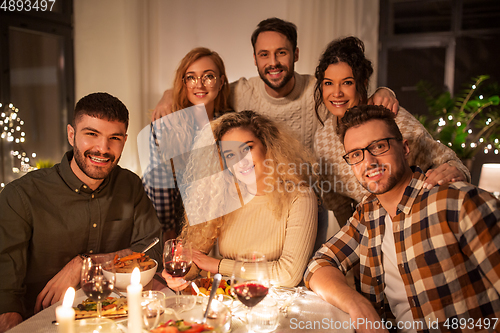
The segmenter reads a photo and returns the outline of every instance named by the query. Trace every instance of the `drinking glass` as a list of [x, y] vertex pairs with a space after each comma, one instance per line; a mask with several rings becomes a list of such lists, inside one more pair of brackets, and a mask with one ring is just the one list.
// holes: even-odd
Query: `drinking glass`
[[235, 262], [231, 278], [231, 291], [238, 299], [242, 303], [246, 306], [246, 319], [248, 323], [248, 313], [251, 309], [265, 298], [270, 287], [270, 282], [267, 261], [263, 254], [256, 252], [246, 254], [238, 255]]
[[143, 318], [142, 317], [143, 328], [149, 331], [157, 327], [160, 323], [161, 318], [165, 310], [161, 301], [166, 298], [165, 294], [160, 291], [154, 291], [151, 290], [147, 291], [143, 291], [142, 294], [142, 302], [141, 302]]
[[[114, 262], [107, 257], [96, 256], [94, 257], [86, 258], [83, 262], [81, 274], [81, 287], [85, 294], [97, 304], [97, 314], [99, 318], [102, 318], [102, 301], [110, 295], [114, 288], [115, 280], [116, 278]], [[105, 277], [104, 271], [108, 271]]]
[[265, 333], [274, 332], [278, 326], [278, 322], [279, 312], [277, 303], [274, 299], [270, 297], [266, 297], [265, 299], [255, 306], [249, 314], [249, 322], [250, 328], [252, 332]]
[[[192, 250], [190, 245], [181, 239], [171, 239], [166, 241], [164, 246], [163, 259], [164, 268], [168, 274], [169, 274], [173, 277], [184, 277], [189, 271], [192, 264]], [[175, 294], [180, 295], [180, 290], [177, 290]]]

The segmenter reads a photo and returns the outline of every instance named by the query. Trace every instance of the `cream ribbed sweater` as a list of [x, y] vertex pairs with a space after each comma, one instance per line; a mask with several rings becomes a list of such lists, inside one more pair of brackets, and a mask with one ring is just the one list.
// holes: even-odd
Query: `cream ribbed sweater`
[[305, 193], [300, 193], [293, 200], [289, 211], [284, 211], [280, 219], [276, 219], [268, 204], [269, 196], [256, 196], [248, 204], [228, 215], [219, 238], [219, 251], [223, 258], [219, 267], [219, 272], [223, 275], [230, 276], [234, 265], [234, 260], [238, 254], [256, 251], [265, 254], [269, 264], [269, 271], [271, 282], [276, 285], [285, 286], [296, 286], [301, 282], [306, 266], [312, 254], [317, 230], [317, 216], [318, 202], [314, 193], [309, 191]]

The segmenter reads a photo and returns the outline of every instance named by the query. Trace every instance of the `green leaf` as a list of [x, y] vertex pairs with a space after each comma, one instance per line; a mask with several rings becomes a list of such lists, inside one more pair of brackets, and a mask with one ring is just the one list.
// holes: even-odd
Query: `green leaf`
[[496, 96], [492, 96], [486, 99], [486, 101], [491, 102], [493, 106], [494, 105], [499, 105], [500, 101], [500, 98], [497, 94]]

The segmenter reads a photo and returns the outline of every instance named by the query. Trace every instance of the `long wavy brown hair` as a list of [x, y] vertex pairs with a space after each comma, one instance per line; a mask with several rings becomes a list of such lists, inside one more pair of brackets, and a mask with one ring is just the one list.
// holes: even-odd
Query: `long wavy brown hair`
[[373, 71], [371, 61], [366, 58], [364, 52], [365, 52], [364, 43], [357, 37], [351, 36], [334, 40], [330, 42], [320, 58], [319, 63], [315, 71], [316, 82], [314, 94], [316, 115], [318, 120], [323, 124], [323, 120], [319, 114], [319, 109], [323, 103], [323, 91], [322, 86], [325, 75], [325, 72], [330, 65], [342, 62], [346, 63], [351, 67], [356, 84], [356, 89], [360, 99], [360, 104], [366, 104], [368, 97], [368, 83]]

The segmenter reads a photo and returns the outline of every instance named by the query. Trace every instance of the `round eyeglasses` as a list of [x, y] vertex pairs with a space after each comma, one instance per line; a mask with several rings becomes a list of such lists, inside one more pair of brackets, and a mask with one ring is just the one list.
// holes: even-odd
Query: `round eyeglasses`
[[354, 150], [348, 153], [343, 156], [344, 160], [350, 165], [354, 165], [359, 163], [363, 161], [365, 156], [363, 152], [367, 151], [373, 156], [381, 155], [389, 150], [390, 148], [389, 140], [394, 140], [401, 141], [396, 138], [385, 138], [372, 142], [371, 144], [364, 148]]
[[198, 83], [199, 78], [200, 79], [202, 84], [206, 87], [208, 88], [212, 88], [215, 86], [217, 78], [214, 73], [207, 73], [199, 77], [193, 74], [187, 74], [184, 78], [183, 80], [186, 86], [186, 87], [191, 89], [196, 87]]

